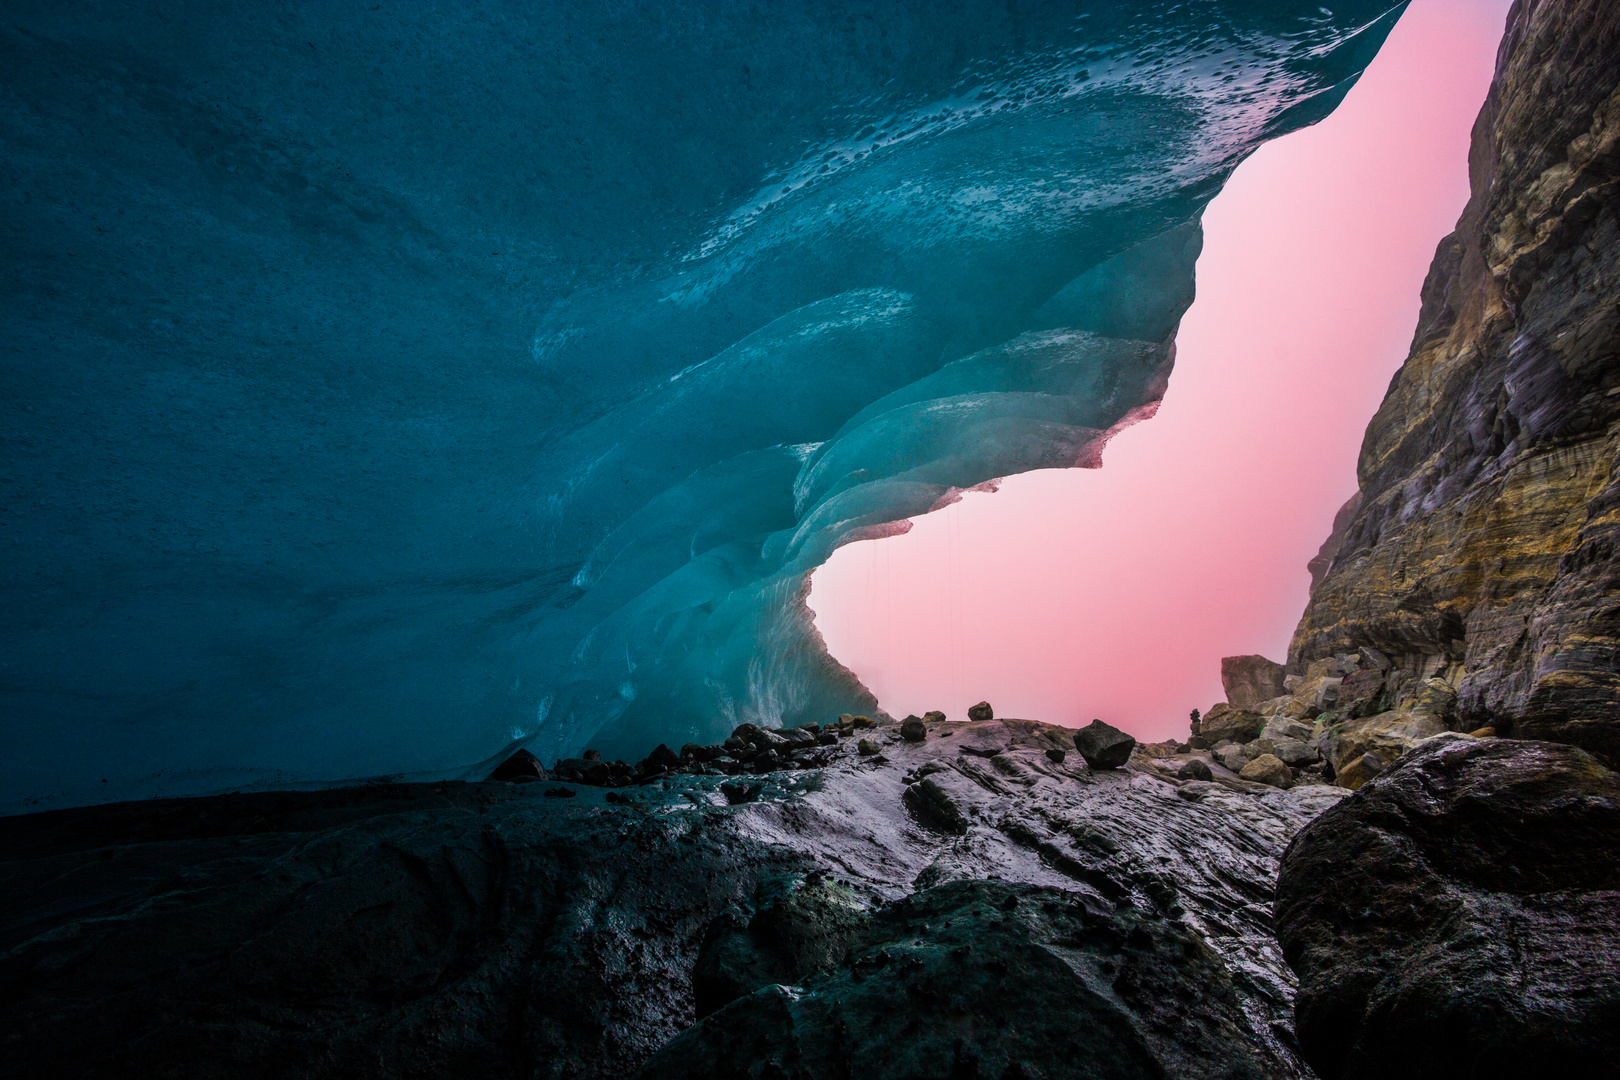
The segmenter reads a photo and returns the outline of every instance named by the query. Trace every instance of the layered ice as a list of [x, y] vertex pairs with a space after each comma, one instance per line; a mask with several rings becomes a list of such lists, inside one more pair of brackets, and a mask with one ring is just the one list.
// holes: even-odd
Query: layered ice
[[1401, 9], [1385, 0], [1087, 3], [709, 3], [386, 5], [17, 4], [0, 33], [4, 310], [4, 752], [0, 773], [10, 808], [383, 775], [466, 775], [521, 744], [548, 758], [595, 744], [612, 756], [722, 735], [743, 719], [774, 726], [876, 705], [822, 646], [804, 603], [809, 573], [840, 544], [885, 533], [991, 479], [1033, 468], [1095, 465], [1108, 432], [1150, 413], [1170, 376], [1175, 325], [1191, 300], [1200, 208], [1261, 141], [1326, 116], [1371, 57]]

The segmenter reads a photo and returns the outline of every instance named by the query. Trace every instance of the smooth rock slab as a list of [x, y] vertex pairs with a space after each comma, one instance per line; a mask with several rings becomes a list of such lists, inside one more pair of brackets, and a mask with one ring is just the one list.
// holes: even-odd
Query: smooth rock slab
[[1389, 1078], [1604, 1077], [1620, 1074], [1620, 777], [1580, 749], [1547, 743], [1441, 736], [1414, 751], [1300, 832], [1285, 854], [1277, 888], [1276, 927], [1288, 961], [1301, 976], [1296, 1029], [1305, 1056], [1324, 1080]]

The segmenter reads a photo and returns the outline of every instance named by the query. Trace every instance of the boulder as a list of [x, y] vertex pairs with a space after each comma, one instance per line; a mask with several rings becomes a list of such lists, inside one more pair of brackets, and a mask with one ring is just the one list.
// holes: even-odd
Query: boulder
[[1620, 1067], [1620, 777], [1577, 747], [1511, 740], [1478, 741], [1450, 733], [1429, 741], [1312, 822], [1294, 839], [1281, 862], [1274, 919], [1286, 960], [1301, 977], [1296, 1003], [1297, 1035], [1305, 1059], [1324, 1080], [1422, 1077], [1443, 1080], [1482, 1077], [1598, 1077], [1620, 1071]]
[[1213, 755], [1220, 764], [1231, 772], [1238, 773], [1248, 764], [1254, 755], [1247, 748], [1245, 744], [1229, 743], [1214, 750]]
[[519, 749], [494, 769], [487, 779], [494, 781], [513, 781], [533, 779], [544, 780], [549, 778], [541, 763], [531, 752], [525, 749]]
[[1239, 774], [1241, 779], [1280, 788], [1287, 788], [1293, 785], [1293, 773], [1283, 761], [1273, 754], [1266, 753], [1260, 755], [1244, 765]]
[[594, 759], [586, 758], [561, 759], [552, 771], [555, 778], [599, 786], [606, 785], [611, 775], [608, 765], [598, 758]]
[[924, 713], [923, 718], [926, 722], [933, 723], [941, 723], [945, 722], [947, 718], [944, 712], [936, 710], [932, 710]]
[[1180, 780], [1201, 781], [1210, 781], [1213, 777], [1212, 771], [1207, 762], [1201, 759], [1195, 758], [1184, 763], [1178, 770], [1176, 775]]
[[1200, 736], [1212, 745], [1217, 745], [1224, 740], [1241, 743], [1249, 742], [1260, 734], [1265, 720], [1257, 713], [1222, 702], [1215, 705], [1203, 716], [1200, 727]]
[[1385, 763], [1392, 763], [1423, 740], [1437, 735], [1446, 730], [1444, 723], [1429, 713], [1410, 711], [1392, 711], [1375, 716], [1349, 720], [1329, 726], [1323, 733], [1324, 755], [1341, 775], [1341, 783], [1345, 787], [1342, 776], [1351, 761], [1371, 751], [1377, 751]]
[[1304, 677], [1307, 684], [1321, 678], [1334, 678], [1341, 677], [1356, 668], [1343, 666], [1338, 659], [1330, 656], [1318, 659], [1309, 663], [1306, 667]]
[[681, 765], [681, 757], [665, 744], [660, 743], [646, 758], [647, 772], [652, 772], [678, 769]]
[[1258, 704], [1284, 695], [1285, 666], [1258, 655], [1245, 655], [1221, 658], [1221, 676], [1228, 703], [1237, 708], [1251, 708]]
[[1319, 675], [1307, 680], [1294, 694], [1311, 716], [1334, 707], [1338, 701], [1342, 677], [1337, 675]]
[[1358, 756], [1344, 764], [1343, 768], [1335, 772], [1335, 782], [1338, 786], [1351, 790], [1356, 790], [1385, 770], [1389, 763], [1378, 751], [1371, 751]]
[[728, 803], [732, 805], [737, 805], [755, 801], [763, 790], [764, 784], [756, 782], [732, 781], [720, 784], [719, 790]]
[[1285, 712], [1295, 705], [1294, 697], [1286, 694], [1254, 704], [1251, 709], [1263, 717], [1269, 717]]
[[1091, 769], [1116, 769], [1122, 767], [1129, 759], [1137, 741], [1126, 733], [1095, 718], [1092, 723], [1076, 732], [1074, 739], [1076, 748]]
[[1053, 747], [1045, 750], [1045, 756], [1051, 761], [1057, 764], [1062, 764], [1066, 759], [1066, 751], [1060, 748]]
[[1425, 681], [1422, 687], [1418, 690], [1414, 711], [1426, 712], [1448, 727], [1457, 714], [1457, 689], [1444, 679], [1432, 678]]
[[982, 701], [968, 709], [968, 716], [971, 721], [988, 721], [994, 718], [993, 707], [986, 701]]
[[1274, 738], [1264, 738], [1257, 740], [1261, 745], [1261, 750], [1278, 758], [1291, 767], [1298, 767], [1319, 761], [1322, 757], [1315, 748], [1301, 740], [1287, 736], [1279, 736]]
[[869, 756], [876, 755], [879, 751], [878, 745], [868, 738], [861, 738], [857, 744], [858, 753], [864, 756]]
[[906, 718], [900, 725], [900, 733], [902, 738], [910, 742], [920, 742], [926, 740], [927, 730], [924, 721], [919, 717], [912, 715]]
[[1333, 707], [1348, 717], [1356, 717], [1372, 715], [1380, 711], [1379, 702], [1384, 689], [1385, 681], [1383, 673], [1376, 669], [1356, 670], [1343, 677], [1338, 685], [1338, 695]]

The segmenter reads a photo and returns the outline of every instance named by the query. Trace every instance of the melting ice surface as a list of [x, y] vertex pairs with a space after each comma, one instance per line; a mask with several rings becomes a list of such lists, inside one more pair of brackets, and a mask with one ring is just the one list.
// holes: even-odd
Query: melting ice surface
[[825, 652], [804, 604], [808, 575], [836, 547], [947, 503], [961, 490], [1024, 469], [1095, 464], [1107, 432], [1150, 412], [1170, 373], [1174, 327], [1191, 299], [1200, 209], [1259, 142], [1326, 115], [1374, 53], [1399, 10], [1389, 0], [1058, 3], [670, 3], [651, 4], [303, 5], [22, 4], [0, 30], [4, 200], [4, 752], [0, 772], [9, 808], [379, 775], [469, 775], [521, 743], [547, 758], [594, 744], [613, 756], [722, 735], [740, 720], [790, 724], [876, 704]]

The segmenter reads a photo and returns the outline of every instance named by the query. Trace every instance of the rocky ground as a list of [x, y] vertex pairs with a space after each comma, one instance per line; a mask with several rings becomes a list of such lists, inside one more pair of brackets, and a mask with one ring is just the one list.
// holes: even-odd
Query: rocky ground
[[1497, 735], [1495, 727], [1476, 727], [1457, 710], [1458, 687], [1446, 677], [1434, 677], [1415, 684], [1401, 675], [1388, 657], [1374, 647], [1364, 647], [1309, 662], [1303, 674], [1288, 675], [1284, 666], [1259, 656], [1227, 657], [1221, 662], [1227, 698], [1193, 720], [1191, 740], [1181, 749], [1208, 750], [1211, 758], [1239, 778], [1286, 788], [1299, 783], [1331, 782], [1354, 791], [1418, 745], [1447, 732], [1463, 731], [1476, 738]]
[[[488, 1076], [493, 1077], [737, 1076], [1305, 1076], [1290, 1025], [1294, 979], [1269, 928], [1273, 886], [1282, 849], [1305, 823], [1349, 793], [1320, 783], [1284, 790], [1227, 777], [1179, 781], [1167, 761], [1138, 751], [1120, 769], [1089, 768], [1066, 729], [1014, 719], [860, 725], [850, 717], [844, 731], [739, 732], [733, 752], [601, 770], [643, 779], [612, 786], [538, 779], [238, 795], [87, 808], [0, 820], [0, 1006], [9, 1076]], [[1087, 737], [1106, 753], [1119, 750], [1103, 725]]]

